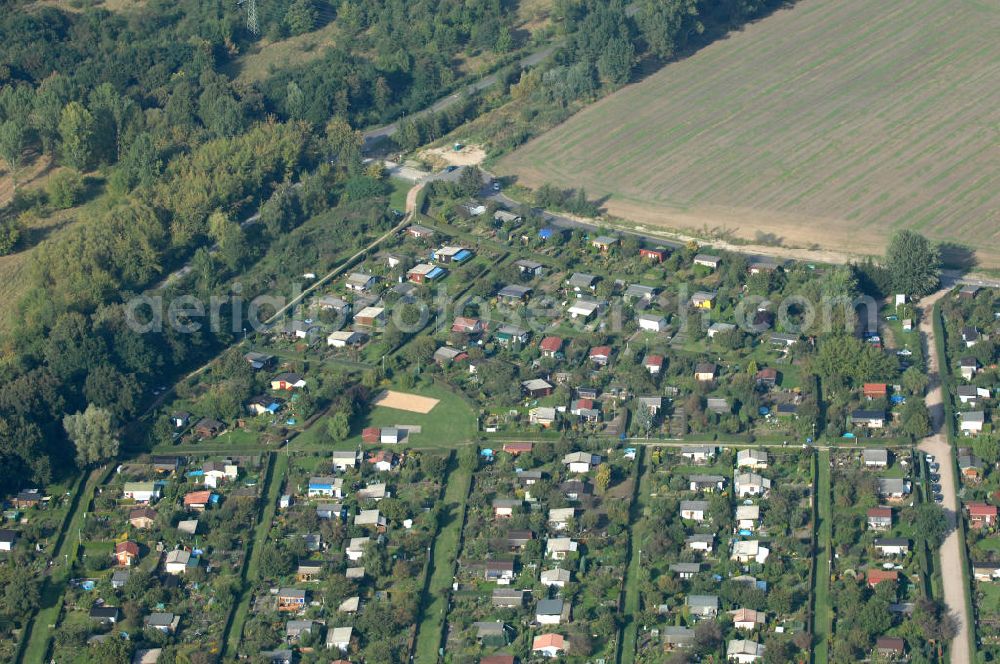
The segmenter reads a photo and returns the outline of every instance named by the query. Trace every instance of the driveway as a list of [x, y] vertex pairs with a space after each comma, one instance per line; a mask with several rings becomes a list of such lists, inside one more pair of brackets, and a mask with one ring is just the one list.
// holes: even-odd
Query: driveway
[[958, 620], [958, 633], [951, 645], [950, 661], [956, 664], [971, 664], [970, 641], [970, 617], [967, 612], [966, 593], [968, 589], [968, 580], [964, 578], [961, 559], [965, 552], [956, 527], [958, 515], [957, 489], [953, 469], [956, 463], [954, 450], [947, 438], [944, 417], [943, 397], [940, 376], [940, 362], [943, 358], [937, 357], [932, 311], [933, 304], [950, 291], [943, 289], [920, 301], [922, 310], [919, 328], [927, 343], [927, 360], [930, 382], [926, 402], [931, 414], [933, 433], [918, 444], [921, 451], [934, 455], [941, 466], [940, 481], [944, 507], [950, 528], [940, 550], [940, 566], [943, 581], [944, 601], [949, 611]]

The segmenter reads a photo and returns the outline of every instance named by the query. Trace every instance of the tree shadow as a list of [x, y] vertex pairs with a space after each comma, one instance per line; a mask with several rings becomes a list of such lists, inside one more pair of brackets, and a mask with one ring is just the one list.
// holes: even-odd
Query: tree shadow
[[704, 31], [692, 38], [670, 58], [660, 58], [650, 55], [643, 57], [633, 70], [633, 74], [630, 78], [629, 83], [636, 83], [656, 73], [666, 65], [686, 59], [713, 43], [730, 38], [733, 34], [741, 32], [747, 27], [763, 20], [769, 17], [780, 10], [790, 8], [797, 4], [797, 0], [780, 0], [765, 4], [754, 17], [736, 23], [722, 21], [717, 17], [709, 17], [703, 21]]
[[973, 249], [954, 242], [943, 242], [938, 245], [940, 250], [943, 268], [964, 271], [968, 271], [979, 265]]

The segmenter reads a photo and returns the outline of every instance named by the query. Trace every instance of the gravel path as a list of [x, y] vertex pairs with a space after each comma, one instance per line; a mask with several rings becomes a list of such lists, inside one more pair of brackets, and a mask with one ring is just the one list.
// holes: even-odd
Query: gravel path
[[919, 450], [934, 455], [941, 466], [940, 481], [944, 508], [951, 528], [940, 550], [940, 558], [945, 602], [949, 610], [958, 620], [958, 634], [951, 644], [950, 661], [954, 664], [971, 664], [970, 641], [970, 617], [967, 612], [966, 593], [968, 589], [968, 580], [964, 578], [961, 560], [964, 553], [955, 524], [958, 517], [957, 487], [952, 469], [956, 463], [953, 448], [948, 441], [945, 431], [943, 397], [939, 369], [941, 358], [937, 357], [932, 310], [933, 304], [950, 291], [941, 290], [919, 302], [923, 310], [919, 328], [927, 343], [928, 372], [930, 384], [926, 402], [932, 416], [934, 432], [920, 443]]

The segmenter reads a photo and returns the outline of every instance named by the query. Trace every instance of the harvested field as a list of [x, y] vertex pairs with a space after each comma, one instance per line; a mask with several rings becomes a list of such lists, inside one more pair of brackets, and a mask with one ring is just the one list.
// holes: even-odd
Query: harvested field
[[773, 234], [786, 246], [819, 247], [877, 255], [894, 229], [911, 228], [934, 238], [973, 247], [982, 266], [1000, 267], [1000, 175], [997, 134], [1000, 107], [1000, 5], [973, 1], [873, 2], [866, 0], [803, 0], [792, 8], [784, 9], [595, 104], [500, 161], [499, 173], [516, 175], [528, 187], [547, 182], [567, 187], [585, 187], [590, 196], [608, 196], [606, 207], [611, 214], [644, 224], [752, 240], [760, 233]]
[[373, 405], [411, 412], [427, 414], [438, 404], [439, 400], [432, 398], [390, 390], [386, 390], [379, 395], [374, 401]]

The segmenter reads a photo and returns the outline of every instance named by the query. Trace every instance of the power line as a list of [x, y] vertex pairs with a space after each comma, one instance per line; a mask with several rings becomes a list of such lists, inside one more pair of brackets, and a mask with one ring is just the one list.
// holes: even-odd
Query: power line
[[249, 32], [255, 36], [258, 36], [259, 30], [257, 20], [257, 15], [256, 0], [248, 0], [247, 9], [247, 28]]

